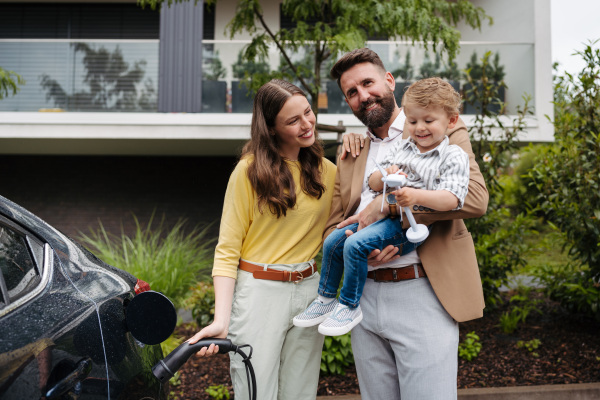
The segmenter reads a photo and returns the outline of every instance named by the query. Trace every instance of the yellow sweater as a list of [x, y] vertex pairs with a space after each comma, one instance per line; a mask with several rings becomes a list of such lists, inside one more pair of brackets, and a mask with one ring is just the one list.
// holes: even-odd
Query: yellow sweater
[[257, 196], [247, 176], [247, 169], [249, 165], [249, 156], [240, 161], [230, 176], [225, 196], [218, 243], [216, 248], [212, 275], [236, 278], [239, 260], [243, 259], [251, 262], [277, 264], [298, 263], [308, 261], [316, 256], [321, 247], [324, 228], [330, 212], [336, 171], [336, 166], [327, 159], [323, 159], [323, 167], [322, 180], [326, 189], [320, 199], [309, 196], [301, 190], [299, 162], [288, 161], [296, 187], [296, 206], [292, 209], [288, 209], [286, 216], [278, 218], [269, 211], [268, 206], [263, 206], [262, 214], [258, 209]]

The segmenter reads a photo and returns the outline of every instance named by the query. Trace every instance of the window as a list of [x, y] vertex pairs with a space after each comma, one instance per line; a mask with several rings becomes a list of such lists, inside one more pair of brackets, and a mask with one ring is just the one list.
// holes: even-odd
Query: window
[[[279, 8], [280, 24], [280, 28], [290, 30], [296, 28], [296, 23], [292, 19], [292, 17], [284, 14], [282, 8], [283, 8], [281, 3]], [[368, 35], [367, 40], [372, 41], [387, 41], [389, 37], [381, 35], [377, 36], [378, 35]], [[310, 26], [314, 25], [318, 22], [321, 21], [319, 17], [313, 17], [304, 21]]]
[[8, 38], [21, 39], [25, 38], [44, 39], [159, 39], [159, 12], [149, 8], [143, 9], [135, 4], [123, 3], [100, 4], [72, 3], [0, 3], [0, 38]]
[[209, 5], [204, 2], [203, 9], [203, 40], [214, 40], [215, 36], [215, 4]]
[[159, 34], [160, 13], [147, 7], [143, 9], [133, 3], [0, 3], [0, 67], [20, 74], [26, 81], [17, 95], [9, 97], [0, 102], [0, 111], [34, 111], [50, 109], [60, 109], [70, 111], [96, 111], [155, 112], [157, 99]]
[[0, 304], [5, 305], [11, 303], [30, 292], [34, 288], [41, 282], [40, 272], [35, 263], [29, 248], [27, 238], [21, 234], [4, 225], [0, 225], [0, 270], [1, 274], [0, 281]]

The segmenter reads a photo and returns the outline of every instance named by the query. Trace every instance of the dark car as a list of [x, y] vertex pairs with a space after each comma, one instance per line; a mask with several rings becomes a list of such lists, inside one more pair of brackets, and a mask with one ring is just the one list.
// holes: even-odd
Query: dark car
[[174, 326], [176, 316], [169, 299], [150, 306], [150, 313], [141, 299], [150, 299], [150, 304], [157, 299], [149, 294], [165, 297], [149, 290], [148, 285], [128, 273], [106, 264], [84, 248], [25, 209], [0, 196], [0, 399], [167, 399], [167, 388], [154, 378], [150, 369], [163, 357], [159, 342], [167, 338]]

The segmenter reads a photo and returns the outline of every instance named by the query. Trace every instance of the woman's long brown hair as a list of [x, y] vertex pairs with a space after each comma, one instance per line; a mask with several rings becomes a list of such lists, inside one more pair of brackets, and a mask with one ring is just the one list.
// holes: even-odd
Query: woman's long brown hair
[[[258, 205], [260, 212], [266, 204], [270, 211], [278, 217], [286, 215], [287, 210], [294, 207], [296, 203], [296, 189], [292, 174], [286, 162], [279, 152], [276, 135], [271, 134], [271, 130], [275, 127], [275, 119], [285, 103], [292, 96], [297, 94], [306, 95], [298, 87], [286, 81], [274, 79], [262, 86], [258, 91], [254, 100], [251, 130], [251, 138], [244, 147], [242, 155], [253, 155], [254, 157], [248, 168], [247, 175], [258, 197]], [[315, 141], [312, 146], [300, 149], [298, 160], [301, 167], [301, 188], [306, 194], [319, 199], [326, 188], [321, 179], [323, 148], [315, 129]]]

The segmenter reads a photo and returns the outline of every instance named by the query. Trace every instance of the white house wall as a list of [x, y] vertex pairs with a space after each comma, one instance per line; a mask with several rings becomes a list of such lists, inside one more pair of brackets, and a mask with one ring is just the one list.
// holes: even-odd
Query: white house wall
[[[229, 22], [233, 18], [238, 2], [237, 0], [218, 0], [215, 6], [215, 40], [230, 40], [229, 34], [225, 33], [226, 27]], [[279, 29], [279, 9], [281, 2], [280, 0], [267, 1], [263, 0], [261, 2], [264, 18], [267, 24], [274, 29]], [[235, 40], [247, 40], [249, 36], [241, 34], [233, 38]], [[260, 32], [263, 29], [259, 29]]]

